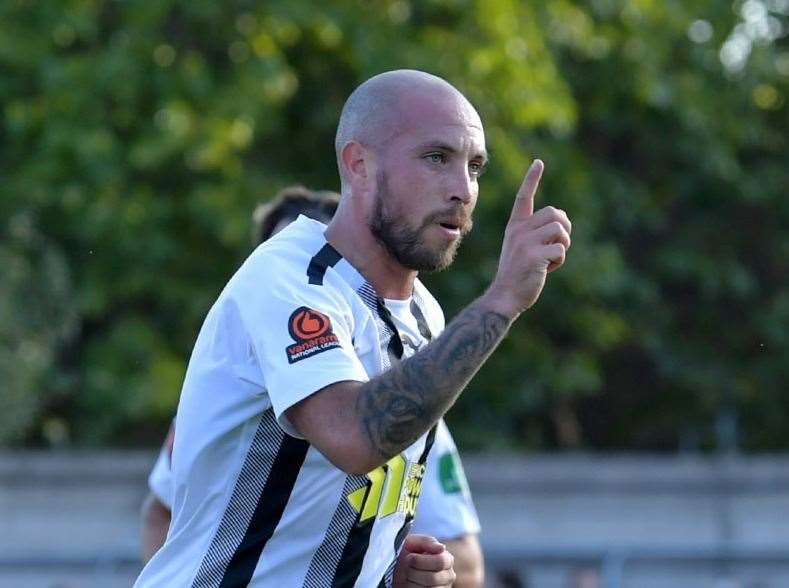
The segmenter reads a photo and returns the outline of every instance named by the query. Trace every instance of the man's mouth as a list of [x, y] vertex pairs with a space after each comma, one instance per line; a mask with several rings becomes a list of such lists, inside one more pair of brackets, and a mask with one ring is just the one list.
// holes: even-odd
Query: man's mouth
[[452, 240], [458, 239], [470, 231], [472, 224], [471, 220], [464, 214], [458, 211], [444, 211], [441, 213], [437, 213], [430, 216], [426, 221], [426, 225], [435, 225], [439, 227], [442, 233]]
[[472, 223], [470, 219], [464, 216], [457, 216], [454, 215], [450, 216], [441, 216], [436, 219], [436, 222], [443, 228], [451, 231], [455, 231], [462, 235], [468, 234], [472, 227]]
[[461, 223], [453, 221], [442, 221], [437, 223], [441, 230], [447, 238], [453, 241], [458, 239], [462, 236]]

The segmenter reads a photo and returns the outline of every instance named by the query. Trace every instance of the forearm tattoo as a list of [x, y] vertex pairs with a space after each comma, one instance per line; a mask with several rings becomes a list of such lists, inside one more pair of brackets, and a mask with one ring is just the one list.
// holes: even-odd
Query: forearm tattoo
[[362, 386], [357, 400], [356, 409], [371, 445], [382, 457], [390, 458], [411, 444], [445, 413], [504, 336], [511, 322], [509, 318], [485, 308], [476, 303], [469, 306], [450, 323], [441, 335], [417, 353]]

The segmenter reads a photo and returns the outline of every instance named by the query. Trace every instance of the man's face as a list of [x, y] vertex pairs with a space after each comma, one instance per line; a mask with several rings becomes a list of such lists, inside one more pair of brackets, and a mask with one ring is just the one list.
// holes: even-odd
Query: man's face
[[373, 209], [370, 218], [370, 230], [401, 266], [418, 271], [435, 271], [444, 269], [452, 263], [462, 238], [471, 229], [473, 212], [478, 194], [478, 178], [486, 161], [484, 134], [477, 113], [461, 99], [449, 96], [417, 96], [404, 99], [402, 120], [397, 133], [380, 147]]

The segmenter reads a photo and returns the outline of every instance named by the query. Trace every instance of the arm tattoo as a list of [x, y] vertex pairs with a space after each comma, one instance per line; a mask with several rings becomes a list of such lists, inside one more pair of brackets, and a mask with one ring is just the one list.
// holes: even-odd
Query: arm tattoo
[[502, 339], [512, 320], [475, 303], [469, 306], [452, 321], [440, 336], [412, 356], [362, 386], [357, 399], [356, 410], [371, 445], [380, 455], [388, 459], [412, 443], [443, 415]]

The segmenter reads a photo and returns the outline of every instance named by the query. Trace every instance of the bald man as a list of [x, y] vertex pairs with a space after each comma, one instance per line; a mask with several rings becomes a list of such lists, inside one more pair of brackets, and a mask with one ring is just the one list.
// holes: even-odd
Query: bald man
[[497, 273], [486, 292], [467, 306], [445, 329], [440, 307], [416, 276], [420, 271], [438, 271], [450, 266], [463, 235], [469, 231], [478, 193], [478, 179], [487, 161], [482, 123], [471, 103], [447, 81], [423, 72], [403, 70], [381, 74], [360, 85], [349, 98], [339, 119], [336, 148], [342, 188], [341, 204], [328, 226], [302, 217], [256, 250], [234, 275], [208, 314], [193, 351], [179, 403], [172, 465], [175, 485], [172, 525], [166, 543], [143, 570], [136, 586], [359, 586], [450, 586], [454, 580], [451, 556], [440, 543], [423, 536], [409, 534], [436, 425], [519, 316], [538, 300], [549, 274], [563, 264], [570, 241], [571, 224], [565, 213], [550, 206], [534, 212], [534, 198], [544, 165], [538, 159], [532, 164], [516, 197], [504, 236]]

